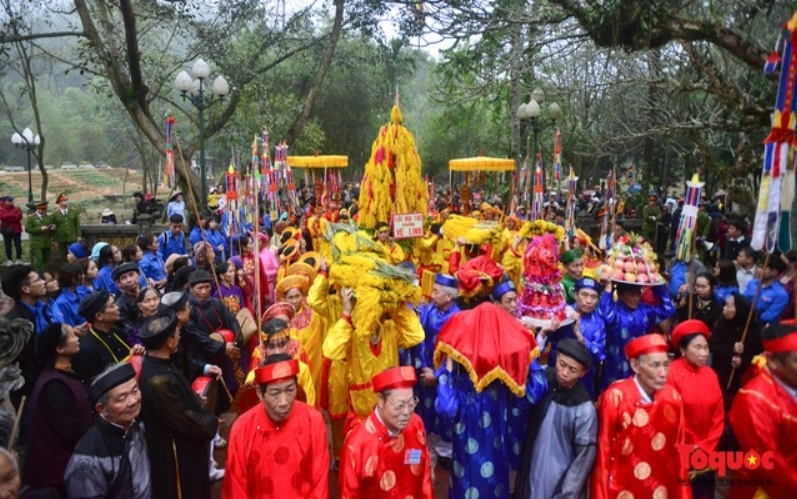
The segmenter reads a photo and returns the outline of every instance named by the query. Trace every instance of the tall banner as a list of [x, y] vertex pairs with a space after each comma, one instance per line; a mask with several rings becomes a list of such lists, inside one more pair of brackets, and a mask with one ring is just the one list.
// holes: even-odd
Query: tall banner
[[695, 234], [698, 211], [698, 207], [704, 183], [699, 181], [699, 177], [696, 173], [687, 184], [687, 189], [682, 210], [675, 242], [676, 247], [675, 254], [677, 260], [684, 261], [689, 261], [695, 248], [693, 247], [695, 240]]
[[568, 238], [573, 238], [576, 234], [576, 229], [574, 220], [575, 214], [575, 207], [577, 195], [577, 185], [578, 177], [576, 177], [572, 166], [569, 167], [568, 186], [565, 226], [566, 233]]

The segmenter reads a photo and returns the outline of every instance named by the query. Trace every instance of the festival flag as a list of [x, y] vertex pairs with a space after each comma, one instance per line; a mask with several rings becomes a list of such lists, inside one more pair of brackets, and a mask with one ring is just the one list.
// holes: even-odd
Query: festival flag
[[790, 213], [794, 198], [794, 164], [788, 161], [789, 151], [797, 145], [795, 138], [795, 113], [797, 98], [794, 86], [797, 72], [797, 52], [793, 43], [797, 40], [797, 12], [791, 20], [784, 26], [774, 51], [768, 56], [765, 66], [766, 75], [771, 75], [779, 69], [780, 76], [775, 105], [775, 109], [771, 119], [771, 131], [764, 141], [765, 146], [764, 161], [761, 178], [759, 196], [755, 216], [751, 245], [753, 249], [760, 250], [764, 247], [769, 254], [777, 248], [787, 252], [792, 246], [790, 230]]
[[561, 144], [561, 133], [558, 127], [556, 130], [554, 141], [554, 178], [557, 183], [561, 181], [562, 172], [561, 169], [561, 155], [562, 151]]
[[575, 208], [577, 193], [577, 185], [578, 177], [576, 177], [572, 166], [569, 167], [568, 185], [568, 189], [566, 209], [565, 229], [568, 237], [571, 238], [575, 237], [576, 230], [575, 223]]
[[227, 208], [224, 217], [224, 224], [225, 232], [228, 237], [232, 237], [240, 234], [238, 224], [236, 219], [239, 212], [238, 192], [239, 188], [239, 179], [231, 160], [225, 175], [225, 195], [227, 202]]
[[530, 220], [537, 220], [543, 216], [544, 194], [543, 176], [542, 167], [542, 153], [537, 153], [538, 161], [534, 174], [533, 185], [533, 199]]
[[687, 189], [676, 235], [676, 248], [675, 255], [676, 259], [684, 262], [691, 260], [692, 252], [696, 250], [693, 245], [695, 241], [695, 234], [698, 212], [698, 208], [704, 183], [699, 181], [699, 175], [696, 173], [691, 180], [687, 182]]
[[599, 248], [602, 250], [606, 250], [611, 249], [613, 237], [613, 228], [610, 230], [609, 223], [612, 218], [612, 213], [614, 209], [616, 182], [613, 169], [610, 169], [607, 175], [606, 184], [606, 191], [604, 199], [604, 214], [601, 226], [601, 233], [599, 243]]
[[174, 125], [176, 120], [172, 115], [168, 115], [166, 122], [166, 160], [164, 170], [164, 184], [172, 188], [175, 184], [175, 169], [174, 160], [173, 141]]

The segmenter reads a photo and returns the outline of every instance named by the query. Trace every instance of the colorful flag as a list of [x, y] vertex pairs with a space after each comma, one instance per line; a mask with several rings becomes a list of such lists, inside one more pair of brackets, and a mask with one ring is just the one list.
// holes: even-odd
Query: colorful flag
[[560, 182], [562, 174], [561, 159], [561, 155], [562, 151], [561, 146], [561, 133], [558, 127], [556, 130], [554, 141], [554, 178], [556, 182]]
[[578, 177], [576, 177], [572, 166], [569, 167], [567, 203], [566, 208], [565, 230], [569, 238], [575, 237], [576, 228], [574, 222], [575, 210], [575, 206], [577, 194], [577, 185]]
[[690, 181], [687, 182], [687, 191], [685, 197], [677, 232], [675, 245], [676, 249], [675, 254], [676, 259], [682, 261], [687, 261], [691, 259], [692, 253], [696, 249], [693, 247], [698, 213], [698, 208], [704, 183], [699, 181], [699, 175], [695, 174]]

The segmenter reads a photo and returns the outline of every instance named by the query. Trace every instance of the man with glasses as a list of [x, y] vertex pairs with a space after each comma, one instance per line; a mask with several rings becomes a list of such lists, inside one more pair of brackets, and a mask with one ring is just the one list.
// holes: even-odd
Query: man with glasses
[[598, 418], [600, 422], [598, 434], [597, 455], [591, 478], [591, 499], [605, 499], [619, 497], [691, 497], [691, 489], [688, 485], [688, 470], [681, 470], [679, 450], [684, 430], [682, 400], [678, 392], [666, 382], [669, 369], [668, 343], [663, 335], [649, 334], [632, 340], [623, 348], [634, 374], [628, 378], [615, 382], [601, 396], [598, 403]]
[[377, 396], [377, 403], [369, 416], [349, 433], [344, 443], [340, 461], [339, 482], [340, 496], [349, 499], [366, 498], [370, 499], [400, 497], [412, 497], [418, 499], [433, 499], [433, 490], [431, 480], [431, 461], [426, 445], [426, 433], [421, 418], [413, 412], [418, 403], [418, 398], [414, 396], [413, 388], [416, 381], [415, 368], [408, 366], [387, 369], [372, 378], [373, 389]]

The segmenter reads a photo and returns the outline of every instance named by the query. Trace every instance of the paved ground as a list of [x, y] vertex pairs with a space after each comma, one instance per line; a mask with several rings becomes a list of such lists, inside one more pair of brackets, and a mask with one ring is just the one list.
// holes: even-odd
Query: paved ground
[[[448, 488], [448, 472], [438, 466], [437, 471], [437, 481], [435, 487], [435, 499], [443, 499], [447, 498]], [[230, 428], [235, 416], [234, 414], [224, 414], [225, 424], [221, 431], [221, 435], [226, 439], [229, 435]], [[335, 499], [339, 498], [337, 484], [337, 472], [333, 471], [330, 475], [331, 487], [331, 499]], [[219, 481], [212, 484], [212, 499], [220, 499], [222, 496], [222, 482]], [[226, 449], [216, 449], [216, 459], [219, 463], [219, 465], [223, 467], [226, 460]]]

